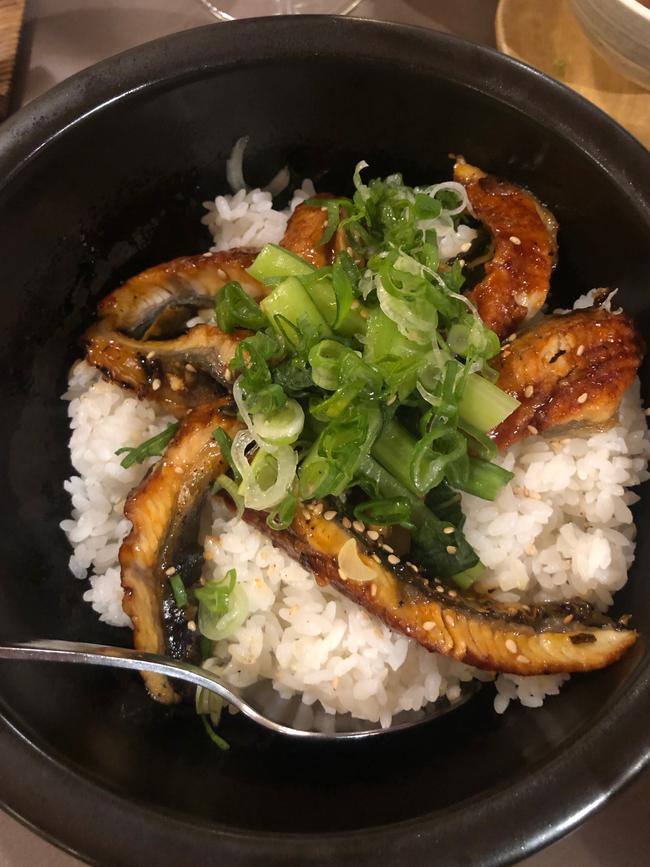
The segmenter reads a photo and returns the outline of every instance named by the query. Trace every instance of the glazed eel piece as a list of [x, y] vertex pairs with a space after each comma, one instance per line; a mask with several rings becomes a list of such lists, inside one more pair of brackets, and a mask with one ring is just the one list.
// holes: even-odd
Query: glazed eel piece
[[[327, 225], [327, 209], [324, 204], [321, 206], [302, 203], [295, 210], [288, 222], [284, 236], [279, 245], [299, 256], [318, 268], [331, 264], [337, 253], [346, 248], [347, 243], [344, 229], [339, 227], [330, 241], [326, 245], [320, 242]], [[312, 198], [325, 201], [334, 197], [327, 193], [320, 193]]]
[[[598, 612], [586, 602], [577, 601], [532, 605], [499, 603], [487, 596], [458, 591], [425, 574], [412, 564], [399, 558], [379, 540], [373, 541], [362, 524], [332, 515], [329, 504], [315, 503], [299, 509], [291, 528], [276, 532], [267, 526], [265, 513], [245, 509], [244, 519], [314, 573], [319, 584], [329, 584], [395, 629], [429, 649], [482, 669], [524, 675], [585, 671], [604, 667], [619, 659], [637, 638], [636, 632]], [[342, 568], [341, 551], [351, 541], [356, 547], [356, 556], [369, 573], [360, 581]]]
[[644, 355], [644, 343], [632, 320], [622, 312], [615, 313], [597, 307], [549, 317], [519, 335], [502, 349], [495, 365], [499, 373], [498, 385], [519, 400], [520, 406], [492, 432], [491, 436], [501, 449], [529, 435], [553, 429], [602, 425], [614, 417], [625, 391], [633, 382]]
[[485, 276], [468, 294], [485, 324], [503, 340], [542, 308], [548, 293], [557, 250], [557, 225], [552, 214], [528, 191], [459, 160], [454, 167], [454, 179], [465, 186], [471, 207], [477, 219], [485, 225], [492, 237], [494, 253], [485, 266]]
[[[189, 628], [187, 615], [175, 604], [169, 583], [170, 574], [178, 573], [187, 587], [199, 579], [202, 565], [202, 549], [198, 541], [198, 524], [202, 507], [216, 477], [227, 470], [227, 465], [213, 436], [216, 427], [222, 427], [232, 437], [241, 427], [229, 398], [198, 407], [188, 414], [164, 455], [127, 499], [124, 514], [134, 525], [119, 551], [123, 590], [123, 609], [132, 619], [134, 648], [198, 662], [197, 633]], [[142, 675], [152, 697], [162, 703], [175, 703], [180, 697], [165, 676], [147, 673]]]
[[100, 370], [105, 378], [135, 392], [138, 398], [153, 400], [165, 410], [181, 419], [189, 408], [213, 401], [220, 393], [230, 390], [232, 375], [228, 367], [241, 340], [250, 335], [249, 331], [239, 330], [227, 335], [215, 325], [196, 325], [174, 340], [135, 340], [111, 328], [105, 320], [100, 320], [87, 331], [82, 339], [86, 350], [86, 360]]
[[267, 294], [267, 288], [249, 275], [247, 270], [258, 252], [247, 249], [233, 249], [221, 252], [181, 257], [150, 268], [138, 274], [106, 296], [98, 306], [99, 317], [105, 320], [110, 328], [137, 339], [169, 336], [169, 332], [178, 333], [179, 327], [190, 318], [195, 310], [212, 306], [215, 296], [228, 282], [237, 281], [252, 298], [259, 299]]

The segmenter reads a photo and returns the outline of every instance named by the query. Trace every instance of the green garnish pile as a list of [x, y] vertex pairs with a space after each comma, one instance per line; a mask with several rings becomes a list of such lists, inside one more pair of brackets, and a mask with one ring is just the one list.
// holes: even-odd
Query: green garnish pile
[[485, 326], [461, 291], [465, 280], [461, 252], [442, 258], [440, 240], [469, 222], [462, 191], [455, 183], [419, 188], [405, 185], [400, 174], [363, 183], [360, 163], [354, 175], [355, 192], [352, 199], [312, 200], [327, 211], [327, 226], [320, 243], [328, 243], [339, 229], [347, 240], [331, 265], [319, 269], [277, 245], [266, 245], [248, 271], [272, 289], [259, 305], [247, 296], [238, 283], [227, 284], [215, 303], [215, 318], [224, 332], [246, 327], [255, 333], [241, 341], [231, 366], [235, 379], [233, 393], [246, 428], [231, 441], [221, 430], [217, 435], [233, 474], [220, 480], [239, 506], [268, 511], [268, 525], [278, 530], [290, 525], [298, 502], [333, 497], [341, 511], [372, 525], [400, 524], [412, 533], [412, 559], [433, 573], [468, 587], [480, 570], [477, 556], [464, 537], [459, 490], [492, 500], [512, 475], [492, 462], [497, 452], [487, 434], [516, 408], [517, 402], [494, 385], [495, 374], [489, 363], [500, 349], [497, 336]]

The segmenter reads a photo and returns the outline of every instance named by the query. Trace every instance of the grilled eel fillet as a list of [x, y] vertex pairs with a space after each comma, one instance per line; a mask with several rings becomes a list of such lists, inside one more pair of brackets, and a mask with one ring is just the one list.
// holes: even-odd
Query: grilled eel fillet
[[630, 318], [623, 313], [612, 313], [600, 307], [549, 317], [522, 333], [504, 347], [495, 364], [499, 372], [498, 386], [520, 400], [521, 405], [490, 434], [499, 446], [504, 448], [527, 435], [559, 427], [599, 425], [606, 423], [615, 415], [624, 393], [634, 380], [644, 354], [643, 341]]
[[[337, 253], [346, 248], [346, 239], [344, 229], [339, 227], [330, 241], [326, 244], [321, 244], [320, 240], [327, 226], [327, 208], [323, 206], [309, 205], [303, 203], [297, 207], [288, 222], [286, 231], [280, 245], [299, 256], [318, 268], [331, 264]], [[322, 193], [312, 197], [325, 200], [333, 197], [327, 193]]]
[[485, 276], [467, 296], [474, 303], [483, 322], [503, 339], [514, 331], [525, 319], [530, 318], [543, 307], [548, 292], [557, 249], [556, 237], [557, 225], [553, 216], [532, 194], [515, 185], [486, 173], [459, 160], [454, 167], [454, 179], [465, 186], [474, 215], [489, 229], [493, 239], [494, 255], [485, 266]]
[[[483, 669], [523, 675], [584, 671], [605, 667], [620, 658], [636, 640], [637, 633], [599, 613], [587, 603], [580, 601], [532, 605], [498, 603], [488, 597], [455, 590], [423, 574], [412, 564], [400, 560], [384, 546], [370, 540], [365, 530], [359, 532], [348, 519], [325, 520], [322, 503], [300, 508], [291, 528], [283, 531], [269, 530], [264, 513], [245, 509], [244, 519], [313, 572], [320, 584], [328, 583], [391, 627], [413, 639], [426, 648]], [[375, 571], [372, 580], [361, 582], [342, 572], [337, 555], [349, 539], [355, 540], [360, 561]]]
[[[209, 490], [216, 477], [227, 470], [227, 465], [212, 434], [216, 427], [221, 427], [232, 436], [242, 427], [235, 416], [226, 415], [231, 399], [225, 398], [212, 404], [200, 406], [189, 413], [162, 458], [126, 500], [125, 515], [134, 525], [121, 547], [119, 555], [124, 593], [123, 608], [133, 622], [134, 647], [139, 650], [179, 657], [192, 656], [191, 636], [182, 613], [176, 607], [170, 595], [167, 570], [174, 566], [186, 580], [183, 570], [196, 545], [199, 513]], [[143, 677], [151, 696], [162, 703], [175, 703], [179, 697], [165, 676], [145, 672]]]
[[235, 354], [239, 342], [252, 333], [241, 329], [227, 335], [216, 326], [206, 324], [194, 326], [181, 336], [172, 340], [136, 340], [110, 328], [106, 320], [100, 320], [87, 330], [83, 338], [86, 349], [86, 360], [100, 370], [105, 378], [134, 391], [139, 399], [149, 398], [178, 418], [183, 418], [188, 409], [214, 400], [221, 392], [230, 390], [232, 375], [228, 366]]
[[236, 280], [253, 299], [260, 299], [268, 293], [266, 287], [250, 276], [246, 270], [256, 256], [256, 251], [245, 249], [234, 249], [216, 253], [181, 257], [148, 269], [133, 277], [105, 297], [98, 306], [98, 315], [106, 321], [112, 330], [120, 331], [134, 338], [148, 338], [168, 335], [169, 331], [178, 331], [178, 325], [190, 318], [194, 310], [212, 306], [216, 295], [226, 283]]

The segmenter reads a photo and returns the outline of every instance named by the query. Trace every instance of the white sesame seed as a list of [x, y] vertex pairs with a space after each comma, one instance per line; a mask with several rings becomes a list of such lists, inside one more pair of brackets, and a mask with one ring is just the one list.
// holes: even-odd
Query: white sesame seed
[[532, 396], [534, 392], [534, 388], [532, 385], [528, 385], [524, 390], [524, 395], [527, 399], [528, 398]]
[[349, 246], [346, 248], [346, 252], [351, 256], [353, 255], [353, 250], [351, 246]]
[[185, 384], [183, 380], [179, 377], [174, 374], [169, 374], [168, 379], [171, 389], [176, 392], [179, 391], [184, 390]]
[[370, 586], [370, 593], [371, 597], [375, 597], [377, 594], [377, 587], [376, 583], [372, 582]]
[[436, 584], [435, 588], [436, 592], [440, 593], [444, 593], [444, 588], [442, 585], [438, 584]]
[[435, 625], [435, 623], [431, 621], [427, 621], [423, 623], [422, 628], [426, 631], [430, 631], [434, 629]]
[[394, 554], [390, 554], [387, 559], [388, 559], [388, 562], [392, 565], [396, 565], [400, 563], [400, 558], [398, 557]]
[[450, 545], [446, 547], [446, 549], [447, 553], [451, 555], [457, 553], [457, 548], [454, 546]]
[[183, 467], [179, 466], [177, 466], [174, 468], [174, 472], [179, 475], [183, 474], [185, 472], [184, 471]]
[[538, 433], [538, 429], [534, 426], [532, 425], [528, 425], [527, 428], [530, 434], [533, 435], [537, 435]]
[[368, 530], [366, 534], [371, 541], [377, 541], [379, 538], [379, 534], [377, 531], [373, 530]]
[[153, 351], [148, 352], [146, 356], [147, 359], [151, 359], [154, 358], [155, 354], [156, 353], [152, 350]]
[[176, 569], [173, 565], [165, 570], [165, 574], [168, 576], [172, 576], [176, 573]]
[[444, 617], [445, 622], [448, 626], [452, 628], [455, 627], [456, 623], [455, 619], [451, 613], [449, 612], [445, 612]]
[[188, 372], [194, 373], [196, 372], [196, 368], [190, 363], [186, 363], [185, 368]]
[[532, 499], [537, 500], [541, 500], [542, 498], [540, 493], [538, 492], [529, 490], [527, 496]]
[[231, 381], [233, 378], [233, 374], [231, 370], [227, 368], [224, 373], [224, 379], [227, 381]]
[[221, 268], [220, 267], [217, 271], [217, 273], [218, 277], [223, 280], [226, 280], [228, 276], [226, 272], [226, 271]]
[[449, 597], [454, 598], [455, 598], [459, 595], [458, 594], [454, 589], [448, 591], [448, 593]]
[[388, 406], [392, 405], [395, 401], [397, 397], [397, 395], [396, 394], [392, 394], [386, 401], [386, 403]]
[[336, 516], [336, 511], [334, 510], [329, 510], [325, 512], [324, 511], [323, 518], [328, 521], [329, 521], [333, 520]]
[[582, 404], [586, 402], [588, 398], [588, 393], [584, 392], [576, 399], [578, 403]]
[[161, 380], [157, 378], [156, 378], [152, 381], [151, 386], [153, 391], [157, 391], [161, 386]]
[[369, 311], [365, 308], [361, 308], [363, 309], [360, 309], [359, 314], [363, 319], [367, 319], [369, 315]]
[[195, 632], [197, 628], [197, 626], [194, 620], [190, 620], [187, 622], [187, 626], [190, 631]]
[[582, 343], [581, 345], [579, 345], [576, 351], [577, 356], [581, 356], [584, 353], [585, 347]]
[[448, 535], [454, 533], [454, 527], [452, 526], [448, 526], [444, 528], [443, 529], [443, 533]]
[[539, 552], [534, 544], [531, 544], [526, 547], [525, 552], [525, 553], [530, 556], [534, 556]]
[[507, 337], [507, 341], [510, 342], [512, 342], [516, 340], [517, 336], [518, 335], [514, 332]]
[[342, 525], [347, 529], [350, 529], [352, 526], [352, 524], [348, 517], [343, 517], [342, 521]]
[[372, 559], [376, 561], [374, 562], [381, 563], [381, 559], [378, 554], [374, 553], [372, 553], [371, 556]]
[[522, 664], [527, 664], [530, 662], [529, 658], [522, 654], [520, 654], [516, 657], [516, 661]]
[[361, 521], [355, 520], [352, 525], [354, 529], [357, 533], [363, 533], [365, 530], [365, 526]]
[[511, 243], [515, 244], [517, 246], [521, 244], [521, 241], [519, 237], [512, 235], [509, 239]]
[[506, 640], [505, 645], [506, 649], [511, 653], [515, 654], [519, 651], [516, 644], [515, 641], [510, 638]]
[[383, 550], [390, 554], [394, 553], [394, 549], [390, 546], [386, 544], [382, 544], [381, 547]]
[[468, 252], [471, 248], [471, 243], [467, 242], [463, 244], [462, 244], [460, 248], [460, 252], [464, 253]]
[[314, 515], [318, 515], [320, 516], [323, 512], [324, 507], [322, 502], [318, 502], [312, 506], [312, 510], [314, 514]]
[[409, 561], [406, 561], [406, 565], [415, 572], [418, 572], [418, 567], [413, 563]]

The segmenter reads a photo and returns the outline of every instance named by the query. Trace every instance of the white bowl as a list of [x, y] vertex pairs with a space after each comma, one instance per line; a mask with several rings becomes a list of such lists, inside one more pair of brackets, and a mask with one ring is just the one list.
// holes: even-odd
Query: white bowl
[[637, 0], [572, 0], [572, 8], [585, 33], [595, 48], [607, 61], [624, 75], [642, 86], [650, 89], [650, 9]]

